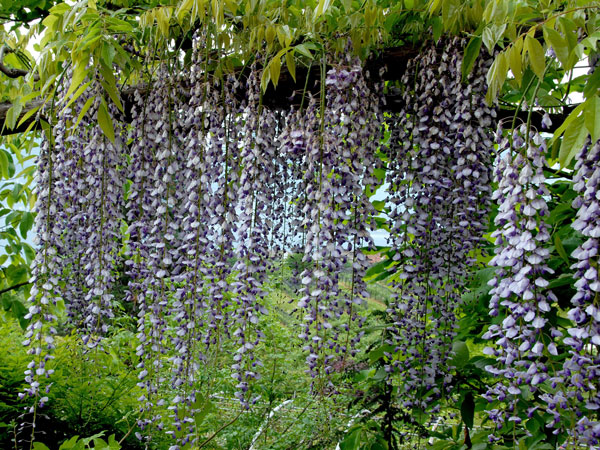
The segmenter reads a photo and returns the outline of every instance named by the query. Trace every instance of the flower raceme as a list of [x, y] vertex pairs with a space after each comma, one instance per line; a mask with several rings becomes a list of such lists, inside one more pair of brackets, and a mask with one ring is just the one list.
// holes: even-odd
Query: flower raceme
[[[546, 146], [540, 135], [521, 126], [494, 146], [491, 134], [497, 112], [484, 102], [490, 58], [479, 57], [465, 85], [460, 71], [465, 41], [454, 39], [426, 49], [418, 60], [410, 60], [403, 81], [404, 111], [389, 118], [382, 113], [383, 85], [371, 79], [361, 63], [347, 55], [327, 55], [322, 75], [320, 100], [303, 92], [300, 107], [282, 113], [263, 103], [259, 63], [250, 67], [244, 80], [230, 75], [218, 79], [208, 71], [205, 30], [194, 37], [194, 49], [189, 71], [161, 64], [135, 96], [128, 126], [94, 79], [81, 97], [60, 110], [56, 126], [42, 143], [38, 161], [36, 219], [39, 250], [35, 257], [26, 342], [33, 359], [26, 371], [27, 390], [22, 395], [34, 398], [31, 413], [46, 402], [44, 381], [50, 374], [56, 327], [63, 301], [70, 324], [79, 327], [91, 354], [102, 345], [101, 337], [110, 331], [118, 301], [115, 286], [123, 264], [128, 281], [125, 299], [136, 307], [141, 427], [167, 428], [176, 449], [198, 442], [193, 417], [204, 407], [213, 371], [227, 353], [236, 396], [245, 410], [258, 399], [252, 384], [261, 374], [258, 348], [265, 343], [260, 321], [265, 312], [271, 270], [290, 253], [301, 255], [298, 308], [303, 318], [299, 336], [315, 391], [336, 390], [328, 381], [340, 363], [356, 355], [364, 318], [359, 314], [368, 296], [364, 279], [368, 263], [363, 249], [373, 247], [376, 212], [368, 196], [380, 186], [385, 127], [392, 133], [386, 153], [393, 298], [387, 310], [392, 322], [386, 331], [388, 374], [401, 374], [398, 400], [404, 408], [425, 409], [452, 387], [451, 348], [456, 335], [457, 310], [488, 226], [491, 199], [497, 200], [495, 269], [489, 311], [503, 321], [488, 328], [484, 336], [496, 343], [485, 351], [497, 361], [488, 371], [500, 381], [485, 396], [506, 406], [488, 411], [497, 425], [524, 420], [516, 412], [518, 398], [528, 389], [545, 401], [552, 424], [559, 427], [560, 411], [569, 408], [578, 416], [572, 438], [596, 446], [599, 426], [592, 416], [599, 406], [597, 374], [600, 321], [598, 298], [598, 164], [600, 144], [587, 145], [578, 157], [575, 179], [577, 218], [573, 226], [586, 240], [573, 253], [577, 292], [568, 315], [573, 324], [564, 335], [549, 325], [548, 315], [556, 298], [548, 287], [549, 193], [544, 174]], [[115, 140], [106, 138], [95, 118], [103, 107], [113, 118]], [[562, 368], [550, 367], [546, 361], [557, 355], [559, 343], [570, 349]], [[494, 171], [497, 188], [492, 196], [492, 158], [499, 155]], [[169, 399], [160, 392], [165, 382], [170, 384]], [[80, 114], [89, 98], [95, 99], [86, 114]], [[350, 268], [350, 282], [341, 279]]]
[[541, 384], [553, 376], [545, 362], [547, 354], [556, 355], [557, 349], [554, 339], [560, 336], [561, 332], [547, 325], [547, 316], [556, 297], [548, 287], [549, 283], [546, 277], [554, 272], [546, 263], [549, 253], [545, 245], [550, 239], [549, 228], [545, 221], [549, 214], [546, 198], [549, 194], [544, 173], [546, 148], [544, 140], [537, 132], [527, 131], [526, 125], [522, 125], [507, 137], [502, 138], [499, 147], [500, 160], [495, 170], [495, 176], [498, 186], [492, 198], [498, 201], [499, 209], [495, 221], [497, 228], [492, 235], [496, 240], [496, 254], [489, 264], [496, 267], [496, 276], [490, 282], [491, 287], [490, 314], [493, 318], [502, 312], [505, 318], [500, 325], [491, 325], [483, 337], [487, 339], [495, 338], [497, 346], [486, 348], [485, 353], [495, 356], [500, 365], [486, 368], [493, 374], [505, 379], [506, 383], [496, 385], [485, 394], [489, 400], [496, 399], [509, 403], [506, 412], [492, 411], [492, 417], [500, 427], [506, 420], [519, 422], [523, 420], [516, 414], [516, 403], [524, 388], [536, 393]]
[[[69, 107], [61, 109], [52, 136], [45, 136], [38, 163], [38, 197], [36, 227], [41, 245], [33, 267], [34, 279], [26, 343], [34, 357], [26, 374], [29, 386], [25, 394], [36, 399], [32, 411], [47, 401], [40, 382], [53, 372], [45, 364], [50, 360], [60, 305], [63, 300], [71, 324], [81, 329], [91, 357], [109, 331], [115, 315], [115, 287], [122, 265], [128, 281], [124, 300], [133, 304], [137, 320], [138, 385], [142, 388], [139, 425], [144, 430], [151, 426], [168, 430], [176, 448], [195, 443], [198, 438], [192, 418], [202, 408], [208, 384], [202, 382], [229, 352], [237, 397], [245, 410], [257, 400], [251, 386], [262, 370], [256, 350], [264, 338], [260, 327], [273, 259], [299, 249], [308, 268], [299, 275], [303, 291], [299, 306], [307, 317], [300, 337], [307, 351], [308, 370], [323, 388], [336, 360], [355, 354], [360, 335], [360, 307], [367, 295], [364, 277], [368, 261], [361, 249], [372, 246], [374, 208], [366, 195], [382, 183], [373, 173], [381, 161], [376, 155], [381, 139], [381, 85], [368, 80], [359, 61], [343, 57], [326, 73], [322, 101], [308, 100], [305, 107], [287, 118], [262, 103], [259, 65], [254, 65], [244, 83], [231, 75], [218, 79], [207, 71], [203, 43], [208, 38], [200, 32], [195, 36], [191, 70], [182, 72], [165, 64], [158, 65], [153, 78], [146, 80], [146, 89], [135, 91], [129, 127], [96, 83]], [[108, 139], [94, 118], [102, 107], [113, 117], [115, 140]], [[346, 264], [351, 265], [351, 287], [347, 290], [340, 289], [340, 276]], [[95, 98], [76, 128], [70, 131], [88, 98]], [[165, 398], [160, 388], [169, 382], [173, 396]], [[302, 210], [302, 220], [289, 214]], [[282, 183], [283, 175], [297, 177]]]
[[420, 58], [409, 61], [403, 81], [405, 108], [390, 125], [392, 135], [389, 156], [388, 180], [390, 184], [391, 222], [390, 245], [393, 250], [395, 298], [388, 311], [393, 321], [389, 342], [398, 358], [388, 355], [390, 360], [386, 371], [403, 373], [400, 394], [404, 407], [424, 409], [443, 393], [438, 386], [449, 386], [451, 379], [450, 361], [452, 344], [456, 331], [456, 310], [467, 281], [466, 277], [487, 226], [490, 197], [490, 163], [493, 151], [490, 129], [496, 112], [484, 104], [485, 74], [490, 62], [481, 57], [472, 74], [467, 88], [462, 85], [461, 62], [462, 41], [452, 40], [429, 48]]

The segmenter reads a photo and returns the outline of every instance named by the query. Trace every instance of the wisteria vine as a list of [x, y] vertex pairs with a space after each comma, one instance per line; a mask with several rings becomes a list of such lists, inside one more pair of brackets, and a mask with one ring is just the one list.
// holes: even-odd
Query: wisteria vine
[[[50, 376], [56, 328], [63, 305], [70, 325], [77, 326], [89, 351], [100, 348], [114, 318], [115, 283], [123, 270], [128, 280], [126, 298], [136, 313], [137, 336], [140, 440], [149, 426], [166, 429], [173, 439], [172, 450], [199, 443], [194, 416], [204, 408], [212, 389], [212, 374], [225, 354], [230, 355], [235, 394], [245, 411], [258, 400], [252, 383], [262, 375], [257, 349], [265, 339], [259, 319], [266, 314], [270, 277], [276, 262], [295, 257], [302, 261], [296, 274], [302, 323], [298, 333], [315, 393], [336, 389], [328, 380], [356, 354], [364, 318], [360, 313], [367, 296], [365, 276], [369, 263], [364, 249], [372, 249], [377, 212], [369, 196], [381, 186], [384, 161], [386, 165], [393, 298], [388, 307], [386, 373], [402, 375], [397, 398], [403, 408], [425, 411], [451, 388], [458, 307], [488, 230], [491, 201], [499, 203], [495, 223], [496, 254], [488, 264], [497, 269], [491, 285], [490, 316], [503, 318], [486, 329], [482, 339], [493, 340], [484, 352], [495, 360], [486, 370], [499, 380], [483, 397], [495, 405], [486, 412], [499, 428], [524, 421], [516, 405], [525, 393], [540, 396], [552, 430], [568, 429], [574, 444], [599, 445], [600, 427], [594, 414], [600, 407], [597, 366], [600, 343], [600, 280], [598, 275], [600, 144], [588, 142], [578, 155], [573, 182], [577, 217], [572, 227], [585, 239], [572, 254], [576, 290], [568, 316], [573, 325], [564, 333], [549, 323], [553, 304], [559, 300], [549, 288], [550, 227], [545, 138], [525, 125], [493, 138], [497, 110], [485, 104], [486, 77], [492, 58], [482, 53], [464, 84], [461, 68], [464, 40], [442, 40], [408, 63], [402, 82], [403, 110], [386, 118], [382, 112], [384, 85], [349, 54], [323, 54], [320, 63], [320, 97], [302, 91], [300, 102], [283, 113], [263, 103], [261, 55], [240, 76], [211, 74], [210, 35], [206, 30], [195, 34], [189, 71], [162, 63], [153, 64], [143, 88], [134, 91], [130, 125], [95, 77], [84, 95], [59, 101], [56, 125], [45, 136], [38, 161], [36, 219], [38, 241], [25, 342], [33, 359], [25, 372], [32, 419], [48, 399], [41, 387]], [[97, 118], [111, 115], [114, 139], [109, 138]], [[554, 363], [560, 346], [570, 352], [560, 366]], [[170, 383], [172, 398], [160, 396], [163, 383]], [[66, 94], [71, 73], [67, 72], [58, 94]], [[571, 414], [571, 424], [561, 423], [564, 413]], [[390, 130], [390, 142], [384, 142], [384, 128]], [[349, 283], [342, 277], [350, 267]]]
[[490, 130], [496, 112], [485, 104], [485, 74], [490, 62], [482, 58], [472, 73], [469, 86], [465, 89], [461, 82], [461, 52], [464, 42], [454, 40], [428, 49], [420, 58], [410, 61], [403, 79], [405, 107], [390, 125], [392, 132], [389, 155], [388, 179], [390, 183], [391, 222], [390, 243], [393, 250], [396, 296], [388, 311], [394, 324], [389, 329], [391, 337], [388, 341], [397, 357], [389, 354], [388, 372], [400, 371], [404, 375], [400, 393], [404, 406], [426, 409], [431, 401], [443, 394], [437, 387], [436, 378], [441, 377], [445, 386], [450, 382], [451, 369], [449, 363], [456, 324], [455, 311], [467, 281], [464, 276], [473, 260], [486, 228], [490, 191], [490, 163], [493, 151]]

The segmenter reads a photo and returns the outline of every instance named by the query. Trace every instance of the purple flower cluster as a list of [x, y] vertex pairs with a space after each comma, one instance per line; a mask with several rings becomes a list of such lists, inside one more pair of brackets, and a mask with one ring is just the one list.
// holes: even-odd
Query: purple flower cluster
[[[133, 113], [134, 119], [129, 137], [131, 141], [131, 184], [129, 189], [128, 206], [129, 235], [127, 260], [128, 274], [131, 278], [128, 296], [136, 305], [138, 314], [138, 344], [137, 353], [140, 358], [139, 369], [139, 386], [145, 388], [146, 392], [140, 399], [143, 410], [149, 411], [159, 400], [159, 387], [163, 382], [163, 355], [166, 351], [165, 333], [167, 326], [168, 295], [172, 293], [173, 285], [170, 279], [176, 268], [179, 255], [175, 241], [179, 231], [179, 223], [171, 218], [171, 212], [176, 200], [174, 192], [179, 166], [177, 158], [178, 143], [176, 139], [173, 113], [175, 97], [166, 66], [160, 67], [158, 80], [145, 98], [138, 94], [138, 103]], [[159, 420], [159, 417], [145, 417], [142, 425]]]
[[25, 372], [25, 380], [28, 385], [24, 393], [18, 394], [22, 398], [26, 396], [35, 398], [36, 402], [28, 411], [34, 413], [37, 408], [38, 404], [43, 404], [45, 398], [40, 395], [40, 376], [48, 377], [53, 370], [46, 367], [47, 362], [55, 357], [51, 354], [54, 347], [54, 336], [56, 332], [54, 325], [57, 319], [55, 308], [62, 299], [55, 294], [55, 290], [59, 289], [59, 278], [54, 274], [60, 271], [61, 263], [57, 250], [58, 232], [58, 227], [55, 222], [56, 200], [52, 190], [54, 150], [49, 140], [44, 140], [41, 145], [37, 165], [36, 189], [37, 201], [34, 210], [36, 217], [35, 229], [37, 236], [36, 240], [40, 248], [32, 264], [32, 271], [33, 275], [29, 310], [25, 317], [30, 320], [26, 331], [24, 345], [29, 346], [28, 354], [32, 355], [32, 359]]
[[576, 293], [571, 301], [573, 308], [567, 313], [573, 324], [563, 342], [569, 347], [569, 355], [563, 363], [562, 374], [565, 385], [566, 396], [576, 416], [576, 423], [571, 424], [570, 433], [574, 444], [591, 447], [600, 445], [600, 423], [597, 418], [597, 411], [600, 407], [600, 386], [598, 382], [600, 375], [600, 295], [599, 257], [598, 253], [600, 246], [600, 165], [600, 142], [585, 146], [577, 157], [573, 182], [573, 189], [580, 194], [573, 202], [573, 207], [577, 209], [577, 215], [572, 227], [584, 237], [584, 242], [574, 250], [571, 256], [578, 261], [571, 267], [575, 270], [575, 283]]
[[202, 36], [195, 39], [194, 60], [190, 74], [190, 100], [181, 107], [185, 132], [182, 144], [182, 171], [177, 181], [183, 188], [178, 189], [183, 198], [172, 209], [174, 217], [181, 225], [178, 247], [174, 249], [178, 256], [179, 268], [172, 278], [177, 285], [169, 312], [175, 322], [175, 333], [170, 340], [171, 385], [176, 393], [169, 406], [177, 432], [171, 432], [181, 446], [195, 442], [197, 435], [192, 417], [205, 405], [201, 400], [210, 393], [200, 391], [199, 380], [204, 377], [203, 371], [216, 363], [224, 344], [230, 337], [230, 329], [233, 325], [234, 303], [231, 299], [234, 294], [232, 267], [229, 261], [235, 255], [237, 218], [237, 188], [239, 177], [239, 154], [237, 143], [241, 135], [241, 127], [235, 115], [239, 114], [239, 106], [233, 96], [233, 90], [239, 86], [237, 80], [230, 78], [222, 82], [206, 75], [201, 42]]
[[476, 64], [468, 87], [461, 84], [461, 53], [465, 42], [454, 40], [441, 46], [433, 46], [417, 59], [409, 61], [403, 81], [405, 107], [390, 126], [392, 133], [390, 145], [388, 177], [390, 184], [391, 221], [390, 244], [393, 249], [395, 298], [388, 311], [394, 323], [389, 330], [396, 357], [389, 353], [388, 372], [399, 371], [403, 376], [400, 392], [405, 407], [426, 408], [430, 401], [441, 393], [436, 386], [439, 377], [445, 385], [451, 381], [449, 362], [456, 325], [455, 311], [465, 287], [465, 275], [486, 228], [490, 193], [490, 162], [493, 152], [490, 128], [496, 111], [485, 105], [485, 74], [490, 62], [482, 58]]
[[[358, 314], [358, 307], [367, 295], [363, 279], [368, 260], [360, 248], [373, 246], [370, 232], [374, 226], [371, 220], [374, 210], [365, 192], [367, 187], [375, 188], [380, 183], [373, 173], [377, 165], [376, 149], [381, 137], [380, 115], [381, 89], [370, 89], [364, 76], [361, 65], [349, 58], [326, 73], [324, 89], [324, 108], [317, 117], [316, 102], [312, 101], [304, 113], [305, 130], [297, 129], [285, 134], [282, 140], [285, 149], [292, 155], [301, 155], [303, 176], [301, 185], [304, 190], [296, 200], [301, 207], [304, 248], [304, 261], [309, 265], [300, 275], [302, 285], [298, 307], [305, 311], [305, 326], [299, 337], [305, 341], [304, 349], [307, 353], [308, 372], [314, 377], [323, 377], [332, 372], [336, 355], [354, 354], [354, 348], [361, 334], [352, 331], [356, 326], [360, 327], [363, 321]], [[347, 262], [352, 266], [351, 286], [348, 292], [340, 290], [340, 276]]]
[[237, 225], [238, 248], [236, 249], [237, 261], [234, 267], [234, 280], [232, 284], [236, 305], [232, 319], [235, 329], [232, 334], [236, 342], [237, 349], [234, 357], [233, 376], [238, 383], [235, 395], [240, 399], [245, 407], [249, 407], [248, 391], [251, 381], [259, 377], [257, 369], [263, 365], [256, 357], [254, 350], [264, 336], [257, 326], [260, 314], [267, 313], [263, 300], [267, 293], [265, 288], [268, 272], [273, 268], [272, 259], [275, 255], [273, 251], [272, 242], [274, 235], [272, 218], [282, 213], [281, 203], [276, 201], [279, 194], [277, 180], [279, 145], [277, 133], [277, 121], [275, 113], [262, 105], [260, 87], [260, 74], [254, 65], [246, 85], [248, 99], [243, 114], [244, 119], [239, 146], [241, 171], [237, 194], [238, 208]]
[[[363, 248], [372, 246], [375, 212], [368, 195], [381, 184], [374, 172], [381, 166], [377, 154], [382, 137], [382, 83], [370, 80], [359, 61], [346, 56], [323, 76], [321, 101], [307, 97], [305, 107], [286, 116], [263, 105], [260, 89], [261, 70], [252, 65], [244, 82], [230, 75], [217, 79], [208, 69], [206, 35], [200, 30], [193, 40], [194, 50], [189, 71], [159, 63], [134, 95], [130, 126], [103, 94], [102, 84], [93, 79], [89, 90], [68, 106], [64, 100], [53, 135], [44, 141], [39, 157], [37, 223], [40, 248], [35, 263], [27, 342], [34, 359], [27, 371], [28, 393], [42, 403], [39, 379], [52, 373], [45, 366], [53, 347], [57, 310], [63, 299], [72, 324], [81, 328], [83, 341], [93, 349], [108, 330], [113, 313], [113, 286], [121, 256], [129, 282], [126, 299], [133, 304], [137, 317], [138, 386], [142, 388], [139, 426], [167, 428], [178, 448], [197, 443], [193, 416], [202, 408], [208, 383], [201, 383], [220, 362], [224, 352], [230, 352], [237, 396], [245, 409], [253, 404], [251, 383], [261, 375], [256, 349], [264, 337], [259, 326], [274, 260], [291, 251], [300, 251], [307, 268], [300, 274], [300, 308], [306, 315], [300, 337], [307, 353], [308, 371], [322, 383], [334, 369], [334, 360], [355, 354], [364, 319], [358, 313], [367, 295], [364, 277], [368, 264]], [[116, 136], [114, 143], [106, 137], [95, 116], [105, 106], [111, 114]], [[95, 100], [76, 128], [72, 126], [90, 97]], [[341, 288], [341, 275], [351, 266], [349, 287]], [[173, 398], [165, 398], [160, 388], [169, 382]]]
[[[82, 340], [92, 349], [107, 330], [107, 319], [112, 318], [112, 296], [111, 291], [121, 238], [118, 230], [122, 218], [123, 147], [119, 136], [113, 144], [106, 139], [98, 127], [94, 125], [96, 113], [100, 104], [100, 83], [92, 81], [90, 90], [76, 99], [65, 98], [55, 106], [59, 109], [58, 121], [41, 145], [36, 184], [36, 237], [39, 250], [32, 265], [33, 281], [29, 310], [26, 318], [30, 320], [24, 344], [30, 346], [29, 353], [34, 356], [25, 373], [28, 387], [22, 396], [36, 397], [36, 403], [28, 410], [34, 414], [38, 405], [43, 405], [48, 399], [40, 393], [40, 378], [48, 378], [54, 370], [46, 365], [52, 358], [57, 317], [64, 305], [70, 322], [82, 329]], [[95, 99], [76, 127], [73, 126], [89, 98]], [[60, 93], [66, 93], [68, 86], [66, 82], [58, 87]], [[121, 131], [117, 125], [116, 134]]]
[[[523, 419], [516, 413], [516, 403], [524, 390], [538, 392], [541, 384], [548, 380], [555, 387], [560, 381], [546, 363], [547, 357], [557, 355], [555, 339], [561, 336], [561, 332], [549, 326], [547, 316], [556, 297], [548, 288], [547, 276], [554, 272], [545, 264], [550, 253], [546, 245], [550, 238], [548, 226], [545, 221], [549, 214], [546, 199], [549, 195], [544, 174], [546, 146], [543, 138], [536, 132], [528, 130], [523, 124], [509, 136], [502, 138], [499, 144], [500, 160], [495, 170], [495, 176], [498, 186], [492, 197], [500, 206], [495, 220], [496, 228], [492, 236], [496, 239], [496, 254], [489, 264], [497, 268], [495, 277], [490, 282], [491, 287], [490, 315], [505, 317], [500, 325], [491, 325], [483, 337], [495, 340], [496, 347], [487, 347], [483, 352], [497, 359], [498, 365], [486, 367], [488, 371], [504, 380], [490, 388], [485, 397], [490, 401], [499, 400], [507, 404], [506, 410], [490, 410], [490, 416], [500, 429], [507, 420], [519, 423]], [[551, 405], [549, 409], [554, 416], [554, 426], [559, 422], [559, 415]]]

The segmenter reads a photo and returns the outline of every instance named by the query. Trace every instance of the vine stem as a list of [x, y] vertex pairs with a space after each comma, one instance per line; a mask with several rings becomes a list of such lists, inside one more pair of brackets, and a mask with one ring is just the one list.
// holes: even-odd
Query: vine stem
[[546, 66], [541, 78], [539, 78], [533, 93], [531, 101], [529, 107], [526, 126], [527, 134], [526, 147], [528, 147], [530, 140], [530, 133], [529, 133], [531, 125], [531, 121], [533, 109], [533, 105], [538, 92], [545, 75], [548, 69], [548, 66]]
[[6, 288], [0, 290], [0, 295], [9, 292], [13, 290], [16, 290], [24, 286], [26, 286], [32, 284], [32, 282], [30, 281], [25, 282], [19, 283], [10, 287]]
[[518, 113], [520, 110], [525, 99], [527, 93], [533, 83], [534, 79], [533, 76], [530, 80], [523, 93], [515, 111], [511, 125], [511, 129], [515, 129], [516, 121], [518, 117]]
[[197, 447], [199, 449], [203, 448], [205, 446], [213, 440], [221, 431], [230, 426], [237, 421], [240, 416], [243, 412], [241, 410], [234, 418], [220, 427], [208, 438]]

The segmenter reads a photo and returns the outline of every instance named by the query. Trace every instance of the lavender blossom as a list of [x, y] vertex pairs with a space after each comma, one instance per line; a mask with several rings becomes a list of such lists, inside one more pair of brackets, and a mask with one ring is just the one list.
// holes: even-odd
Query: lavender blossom
[[599, 373], [597, 368], [600, 363], [600, 304], [600, 278], [598, 270], [598, 252], [600, 245], [600, 199], [598, 195], [600, 180], [600, 142], [593, 145], [587, 143], [577, 156], [573, 181], [573, 189], [580, 194], [573, 202], [573, 207], [577, 209], [576, 219], [571, 226], [583, 235], [585, 241], [573, 251], [572, 255], [577, 261], [572, 267], [575, 271], [575, 283], [576, 293], [571, 300], [573, 306], [567, 315], [573, 322], [573, 326], [567, 330], [569, 335], [563, 341], [569, 348], [569, 356], [563, 363], [562, 375], [564, 379], [567, 398], [571, 409], [577, 413], [577, 423], [569, 431], [573, 445], [594, 447], [600, 445], [600, 422], [593, 418], [600, 407], [600, 388], [598, 382]]
[[[314, 377], [324, 377], [332, 372], [335, 355], [354, 354], [354, 347], [360, 338], [360, 332], [351, 337], [354, 322], [360, 327], [363, 321], [357, 314], [357, 309], [367, 295], [363, 279], [367, 264], [366, 257], [360, 249], [373, 246], [370, 235], [373, 225], [368, 218], [375, 211], [365, 194], [365, 188], [377, 186], [379, 182], [372, 174], [376, 164], [375, 149], [380, 139], [380, 125], [377, 119], [381, 91], [372, 92], [366, 84], [361, 67], [357, 62], [348, 59], [327, 73], [325, 84], [326, 106], [319, 121], [314, 111], [315, 103], [310, 103], [305, 115], [308, 131], [291, 131], [287, 137], [291, 142], [291, 153], [301, 148], [304, 155], [303, 194], [297, 201], [302, 204], [304, 235], [304, 259], [309, 265], [300, 275], [302, 286], [298, 306], [306, 311], [304, 328], [299, 337], [305, 341], [304, 349], [307, 353], [308, 372]], [[347, 294], [340, 290], [340, 276], [347, 261], [353, 265], [351, 291]], [[325, 378], [319, 378], [321, 387]]]
[[417, 60], [410, 61], [403, 79], [405, 108], [391, 126], [392, 132], [390, 147], [388, 177], [390, 182], [391, 222], [390, 244], [395, 253], [393, 259], [397, 275], [393, 284], [397, 294], [388, 311], [394, 323], [390, 330], [391, 338], [388, 343], [395, 346], [394, 353], [402, 355], [401, 360], [390, 357], [390, 363], [386, 368], [389, 372], [398, 371], [404, 375], [400, 393], [404, 407], [426, 408], [430, 401], [441, 394], [437, 386], [437, 377], [446, 385], [451, 381], [449, 362], [456, 325], [455, 311], [465, 287], [464, 273], [473, 261], [473, 252], [479, 245], [486, 227], [490, 190], [489, 162], [493, 153], [490, 130], [495, 112], [484, 104], [485, 73], [490, 62], [482, 58], [477, 64], [466, 92], [461, 82], [461, 52], [465, 42], [455, 40], [445, 44], [441, 50], [433, 46]]
[[[490, 282], [491, 287], [490, 316], [502, 315], [504, 319], [500, 325], [491, 325], [483, 337], [487, 339], [495, 339], [496, 346], [485, 348], [484, 353], [496, 357], [498, 364], [486, 367], [489, 372], [504, 379], [504, 383], [491, 387], [485, 397], [491, 401], [495, 399], [508, 403], [508, 409], [491, 417], [499, 428], [511, 417], [523, 388], [535, 393], [546, 380], [555, 383], [560, 381], [545, 363], [546, 356], [558, 354], [554, 340], [561, 333], [549, 326], [547, 316], [556, 297], [548, 288], [547, 276], [554, 272], [546, 264], [550, 251], [544, 246], [550, 238], [549, 230], [545, 220], [549, 213], [545, 198], [549, 195], [544, 176], [546, 145], [542, 136], [522, 126], [501, 141], [499, 150], [503, 156], [495, 171], [498, 186], [492, 198], [499, 202], [499, 210], [495, 220], [497, 228], [492, 235], [496, 239], [497, 253], [489, 264], [497, 268], [495, 277]], [[562, 395], [560, 391], [555, 396]]]

